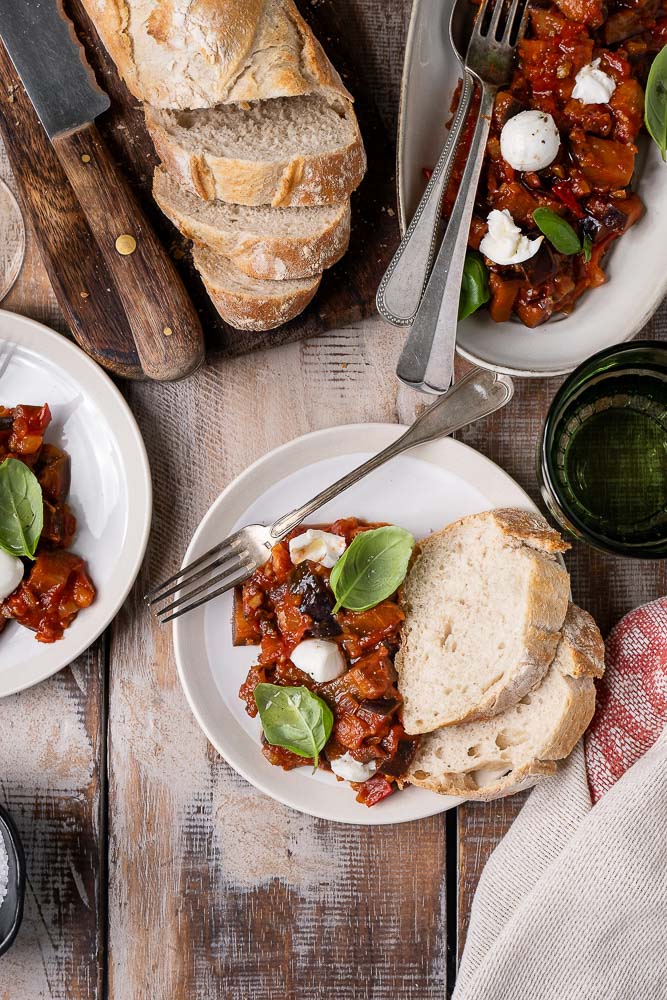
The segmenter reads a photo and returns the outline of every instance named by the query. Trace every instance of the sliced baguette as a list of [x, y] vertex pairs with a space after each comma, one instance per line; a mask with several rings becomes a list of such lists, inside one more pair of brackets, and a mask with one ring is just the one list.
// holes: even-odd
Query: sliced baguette
[[248, 106], [226, 105], [199, 111], [160, 111], [146, 105], [146, 122], [163, 166], [176, 181], [206, 200], [219, 200], [243, 205], [304, 206], [345, 202], [361, 181], [366, 167], [365, 151], [352, 105], [345, 101], [338, 111], [320, 97], [298, 97], [290, 99], [277, 98]]
[[496, 715], [517, 703], [542, 680], [555, 655], [568, 604], [569, 576], [554, 555], [569, 548], [540, 515], [513, 509], [501, 509], [465, 517], [419, 543], [400, 598], [406, 616], [396, 665], [404, 707], [404, 726], [409, 735], [430, 732], [437, 728]]
[[541, 684], [509, 710], [488, 720], [443, 728], [422, 737], [419, 749], [407, 775], [411, 783], [440, 793], [475, 799], [494, 799], [516, 792], [556, 770], [556, 762], [568, 756], [590, 723], [595, 709], [595, 687], [592, 678], [602, 676], [604, 669], [604, 642], [591, 615], [570, 604], [555, 658]]
[[162, 168], [158, 168], [154, 175], [153, 196], [162, 210], [187, 238], [231, 259], [249, 277], [266, 280], [282, 280], [315, 276], [338, 261], [348, 248], [350, 234], [350, 201], [330, 206], [279, 209], [268, 206], [247, 207], [218, 201], [206, 202], [174, 182]]
[[303, 310], [315, 295], [321, 279], [321, 274], [310, 278], [280, 281], [263, 281], [251, 278], [237, 268], [229, 259], [215, 254], [206, 247], [196, 246], [193, 252], [194, 263], [199, 271], [207, 291], [220, 315], [231, 326], [242, 330], [263, 331], [273, 329], [291, 320]]
[[291, 0], [124, 0], [83, 0], [84, 5], [118, 70], [135, 97], [157, 107], [186, 109], [212, 107], [220, 103], [294, 96], [319, 91], [330, 100], [349, 99], [348, 91]]

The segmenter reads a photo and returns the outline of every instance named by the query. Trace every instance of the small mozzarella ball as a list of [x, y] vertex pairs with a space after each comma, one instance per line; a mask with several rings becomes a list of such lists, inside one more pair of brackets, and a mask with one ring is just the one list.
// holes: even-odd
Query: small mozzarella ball
[[572, 93], [572, 97], [585, 104], [604, 104], [608, 103], [616, 88], [616, 82], [610, 75], [599, 69], [600, 57], [580, 69], [575, 78], [575, 86]]
[[347, 666], [345, 658], [339, 647], [336, 643], [319, 639], [306, 639], [296, 646], [290, 655], [291, 660], [297, 668], [310, 675], [312, 679], [318, 683], [324, 683], [335, 679], [345, 673]]
[[508, 120], [503, 127], [500, 138], [501, 153], [504, 160], [513, 168], [520, 171], [537, 171], [550, 165], [557, 156], [560, 145], [560, 136], [554, 120], [550, 114], [537, 110], [529, 110], [520, 113]]
[[492, 210], [487, 218], [488, 232], [480, 242], [480, 251], [493, 262], [502, 265], [517, 264], [529, 259], [536, 254], [543, 240], [542, 236], [534, 240], [528, 239], [516, 225], [509, 211]]
[[24, 565], [20, 559], [0, 549], [0, 601], [4, 600], [16, 590], [24, 576]]
[[327, 568], [332, 568], [341, 557], [346, 547], [345, 537], [318, 529], [309, 529], [289, 541], [289, 547], [290, 557], [294, 565], [306, 560], [319, 563]]
[[358, 761], [347, 752], [340, 757], [330, 761], [332, 771], [339, 777], [345, 780], [359, 783], [365, 781], [376, 772], [377, 766], [375, 761], [364, 763]]

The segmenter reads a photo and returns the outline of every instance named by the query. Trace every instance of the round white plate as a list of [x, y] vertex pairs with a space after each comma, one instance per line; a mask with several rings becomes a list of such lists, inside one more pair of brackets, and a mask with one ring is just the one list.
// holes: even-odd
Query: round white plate
[[10, 622], [0, 635], [0, 697], [14, 693], [43, 680], [70, 663], [94, 642], [115, 616], [133, 584], [143, 560], [151, 522], [152, 494], [150, 471], [143, 441], [132, 413], [111, 380], [85, 353], [65, 338], [34, 321], [0, 309], [0, 403], [8, 407], [21, 403], [34, 405], [49, 404], [53, 418], [45, 439], [64, 448], [71, 457], [72, 482], [69, 503], [77, 517], [78, 530], [71, 550], [86, 559], [98, 595], [91, 607], [82, 611], [62, 639], [52, 644], [39, 644], [31, 632]]
[[[526, 377], [553, 376], [568, 373], [593, 354], [616, 343], [629, 340], [644, 327], [667, 293], [667, 270], [664, 263], [665, 233], [667, 229], [667, 167], [662, 161], [656, 144], [641, 136], [635, 186], [648, 211], [611, 249], [604, 266], [609, 280], [603, 287], [587, 291], [569, 316], [555, 319], [533, 330], [518, 322], [495, 323], [483, 309], [458, 325], [457, 352], [474, 363], [493, 370]], [[446, 136], [452, 97], [462, 72], [447, 33], [452, 0], [414, 0], [405, 58], [399, 127], [398, 176], [400, 217], [403, 231], [414, 213], [426, 184], [423, 169], [436, 163]]]
[[[175, 651], [180, 679], [193, 712], [212, 745], [246, 779], [269, 796], [304, 813], [334, 821], [374, 826], [417, 819], [447, 810], [461, 801], [412, 787], [391, 796], [371, 809], [356, 802], [353, 790], [328, 773], [312, 774], [308, 767], [288, 772], [269, 764], [260, 752], [260, 721], [249, 718], [237, 693], [257, 655], [257, 647], [233, 647], [231, 629], [232, 595], [226, 595], [174, 622]], [[316, 513], [318, 523], [350, 515], [396, 523], [420, 538], [464, 515], [500, 506], [516, 506], [535, 511], [532, 501], [509, 476], [489, 460], [458, 441], [447, 438], [404, 454], [370, 475]], [[394, 424], [360, 424], [333, 428], [309, 434], [278, 448], [251, 466], [220, 495], [203, 519], [187, 551], [184, 564], [195, 559], [234, 530], [247, 523], [270, 523], [393, 442], [404, 429]]]

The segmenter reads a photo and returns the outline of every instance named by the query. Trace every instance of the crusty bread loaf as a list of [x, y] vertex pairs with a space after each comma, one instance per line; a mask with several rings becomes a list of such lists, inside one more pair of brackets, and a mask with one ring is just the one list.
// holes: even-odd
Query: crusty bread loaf
[[140, 100], [157, 107], [186, 109], [212, 107], [225, 102], [247, 101], [320, 92], [329, 101], [349, 100], [349, 93], [291, 0], [120, 0], [82, 0], [104, 44], [131, 92]]
[[408, 734], [428, 733], [438, 728], [494, 715], [507, 710], [541, 682], [554, 657], [568, 606], [569, 576], [554, 555], [569, 548], [540, 515], [513, 509], [501, 509], [465, 517], [419, 543], [402, 590], [401, 602], [406, 615], [396, 666], [404, 705], [403, 723]]
[[330, 206], [279, 209], [267, 206], [247, 207], [219, 201], [206, 202], [174, 182], [162, 168], [158, 168], [154, 175], [153, 193], [158, 205], [184, 235], [196, 243], [206, 245], [213, 251], [229, 258], [250, 277], [266, 280], [281, 280], [315, 276], [338, 261], [348, 248], [350, 230], [350, 201]]
[[212, 301], [225, 322], [238, 329], [257, 331], [269, 330], [288, 322], [301, 312], [312, 299], [320, 283], [322, 274], [309, 278], [279, 281], [261, 281], [249, 277], [226, 258], [217, 255], [205, 247], [194, 247], [193, 258]]
[[162, 111], [146, 106], [146, 122], [162, 164], [174, 179], [206, 200], [216, 199], [243, 205], [304, 206], [344, 202], [360, 183], [366, 168], [365, 151], [352, 106], [347, 101], [339, 111], [318, 96], [268, 100], [248, 106], [228, 105], [197, 111]]
[[604, 642], [591, 615], [570, 604], [555, 658], [542, 683], [507, 711], [488, 720], [441, 728], [422, 737], [418, 752], [409, 769], [408, 779], [414, 784], [440, 793], [474, 799], [493, 799], [516, 792], [533, 783], [540, 777], [555, 772], [557, 761], [569, 755], [591, 721], [595, 707], [595, 687], [592, 678], [602, 676], [604, 669]]

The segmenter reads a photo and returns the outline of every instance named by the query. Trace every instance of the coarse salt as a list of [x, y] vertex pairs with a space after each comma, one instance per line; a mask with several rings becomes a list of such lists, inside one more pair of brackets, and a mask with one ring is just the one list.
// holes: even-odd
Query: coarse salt
[[8, 892], [9, 870], [9, 859], [2, 831], [0, 829], [0, 909]]

